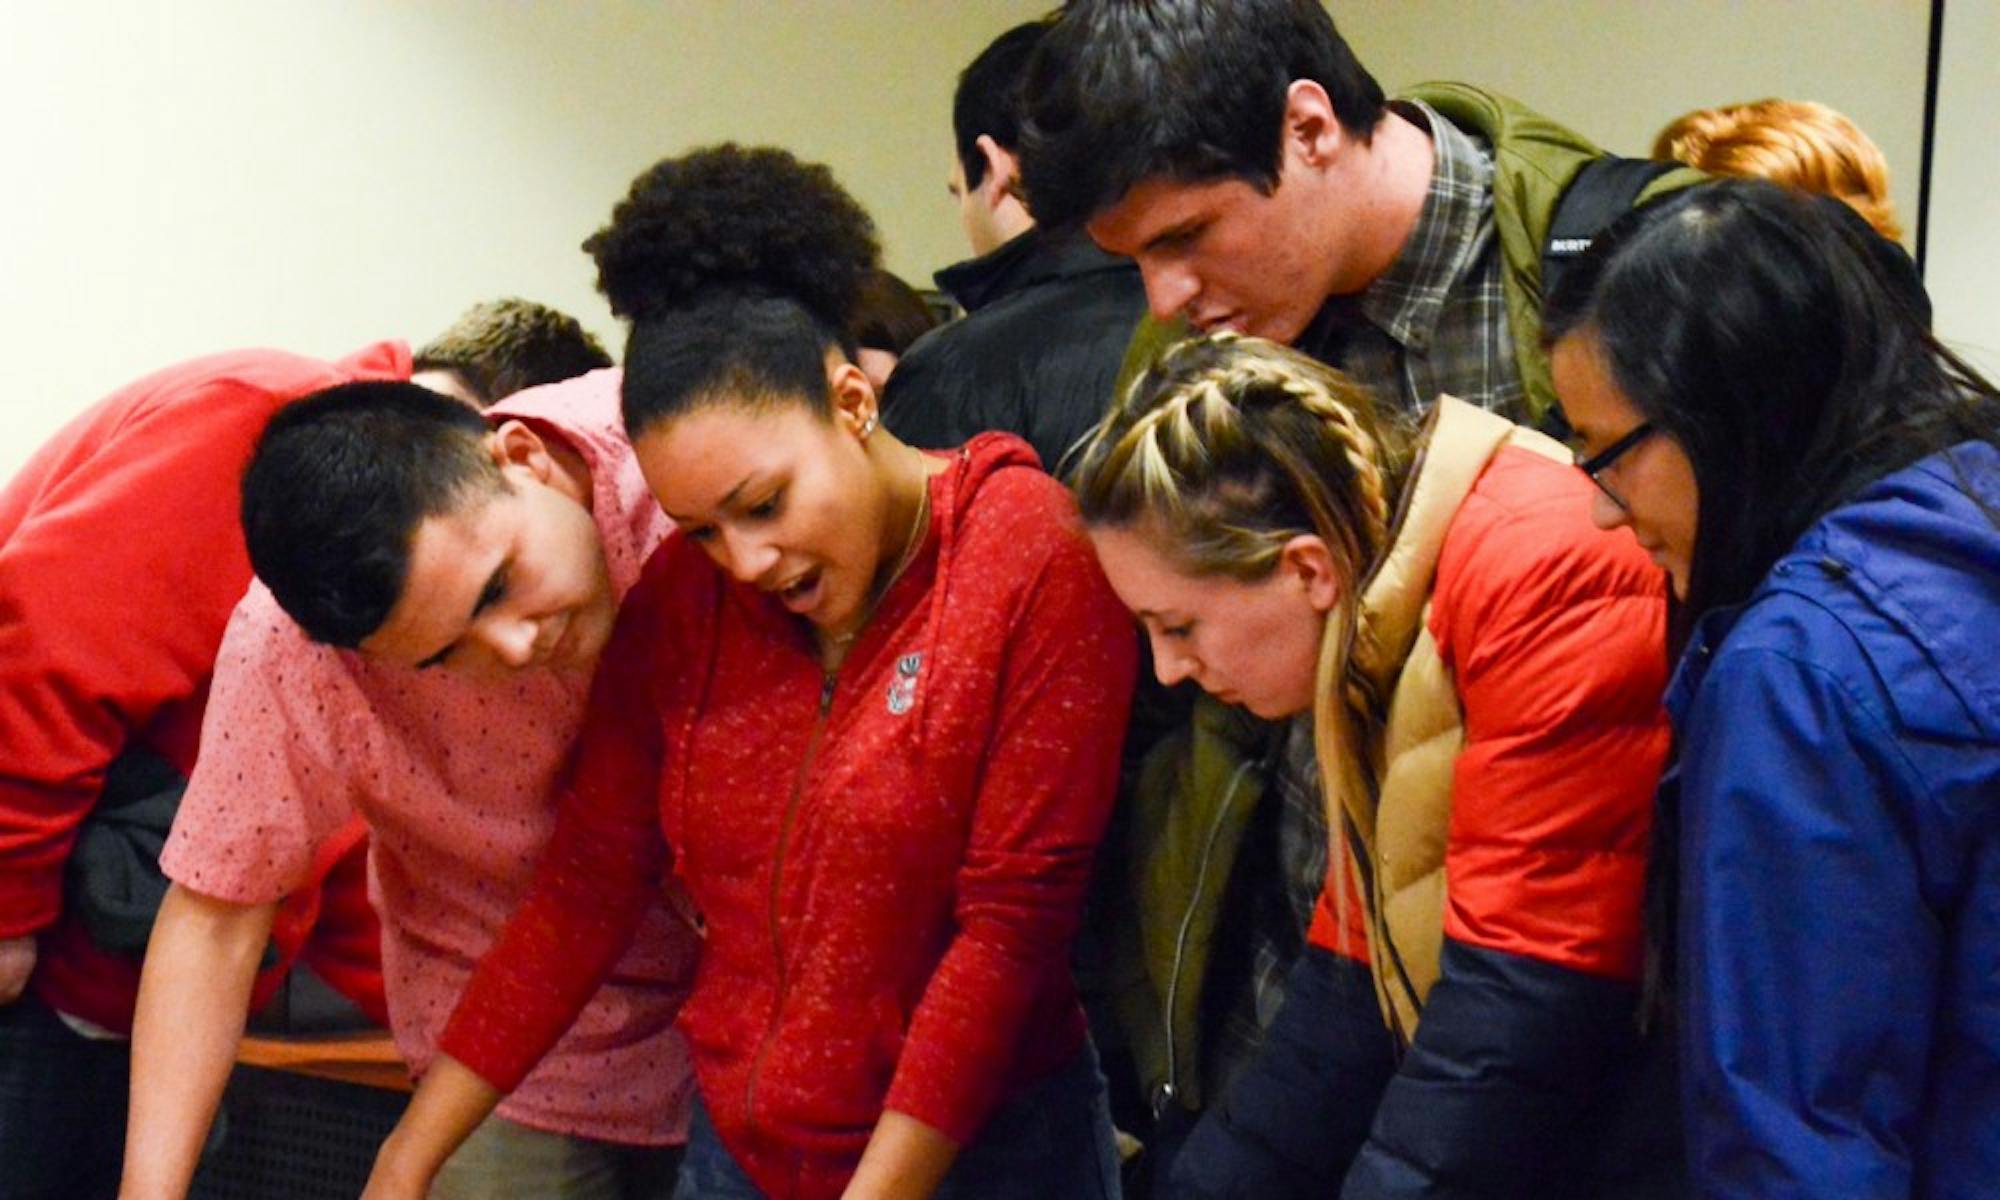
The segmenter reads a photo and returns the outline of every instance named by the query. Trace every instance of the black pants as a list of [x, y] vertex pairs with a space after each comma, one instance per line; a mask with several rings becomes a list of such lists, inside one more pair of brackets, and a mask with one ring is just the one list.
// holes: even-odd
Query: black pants
[[0, 1200], [107, 1200], [116, 1195], [122, 1164], [129, 1084], [129, 1043], [124, 1040], [95, 1040], [78, 1035], [38, 998], [26, 993], [12, 1005], [0, 1006]]
[[1175, 1154], [1156, 1195], [1193, 1200], [1302, 1200], [1337, 1195], [1348, 1167], [1368, 1133], [1375, 1107], [1395, 1068], [1393, 1044], [1382, 1022], [1367, 967], [1309, 945], [1289, 973], [1282, 1003], [1255, 1057], [1239, 1071], [1217, 1103], [1204, 1113]]

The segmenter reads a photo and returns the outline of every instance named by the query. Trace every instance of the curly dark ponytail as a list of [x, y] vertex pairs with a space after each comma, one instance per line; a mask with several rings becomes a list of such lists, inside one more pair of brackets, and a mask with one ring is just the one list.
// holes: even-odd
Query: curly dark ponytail
[[823, 399], [825, 352], [834, 345], [851, 354], [846, 321], [881, 253], [873, 221], [823, 165], [804, 163], [783, 149], [723, 144], [662, 161], [639, 176], [606, 225], [582, 244], [598, 265], [598, 285], [616, 313], [633, 321], [625, 359], [624, 416], [630, 436], [702, 402], [726, 398], [755, 402]]

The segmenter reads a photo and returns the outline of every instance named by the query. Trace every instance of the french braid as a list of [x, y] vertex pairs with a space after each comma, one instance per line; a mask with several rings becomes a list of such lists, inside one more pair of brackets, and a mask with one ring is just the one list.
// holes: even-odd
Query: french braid
[[1155, 524], [1174, 559], [1193, 572], [1254, 580], [1269, 574], [1283, 545], [1298, 534], [1319, 534], [1358, 580], [1384, 547], [1397, 480], [1407, 459], [1405, 433], [1378, 420], [1366, 392], [1337, 372], [1275, 343], [1223, 333], [1177, 344], [1130, 386], [1085, 444], [1071, 478], [1087, 521], [1098, 525]]

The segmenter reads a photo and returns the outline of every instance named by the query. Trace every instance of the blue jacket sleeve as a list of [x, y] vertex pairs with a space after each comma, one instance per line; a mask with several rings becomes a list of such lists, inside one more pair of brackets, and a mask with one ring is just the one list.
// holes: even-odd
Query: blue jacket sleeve
[[[1911, 1137], [1924, 1090], [1943, 950], [1944, 927], [1922, 900], [1912, 815], [1900, 799], [1924, 794], [1866, 694], [1825, 668], [1773, 649], [1725, 647], [1704, 678], [1683, 724], [1680, 949], [1684, 1111], [1696, 1194], [1715, 1197], [1909, 1195], [1912, 1184]], [[1814, 657], [1824, 662], [1837, 647], [1815, 645]]]

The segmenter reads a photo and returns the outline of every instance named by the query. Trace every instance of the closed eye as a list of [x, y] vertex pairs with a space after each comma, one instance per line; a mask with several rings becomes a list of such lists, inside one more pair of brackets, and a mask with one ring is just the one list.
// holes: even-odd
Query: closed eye
[[[468, 619], [474, 621], [484, 612], [502, 600], [506, 595], [512, 562], [511, 558], [502, 562], [489, 577], [477, 599]], [[461, 644], [462, 639], [458, 639], [417, 663], [417, 670], [427, 670], [445, 664]]]
[[1177, 625], [1170, 626], [1162, 625], [1159, 630], [1161, 636], [1176, 639], [1183, 639], [1189, 636], [1196, 622], [1191, 620]]
[[474, 616], [498, 603], [506, 595], [509, 579], [510, 562], [504, 563], [490, 576], [477, 601], [474, 610]]
[[753, 519], [763, 520], [773, 517], [780, 509], [784, 490], [780, 489], [762, 501], [749, 507], [745, 511], [747, 516]]
[[1180, 253], [1191, 247], [1204, 231], [1205, 226], [1201, 224], [1189, 224], [1162, 232], [1147, 243], [1145, 250], [1156, 254], [1165, 253]]

